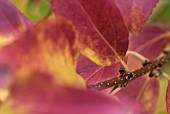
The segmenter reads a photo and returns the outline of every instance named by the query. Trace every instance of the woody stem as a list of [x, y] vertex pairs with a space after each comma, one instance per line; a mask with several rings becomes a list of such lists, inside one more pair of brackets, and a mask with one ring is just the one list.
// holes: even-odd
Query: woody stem
[[135, 79], [139, 77], [144, 75], [145, 74], [154, 70], [154, 69], [158, 69], [157, 68], [162, 66], [169, 61], [170, 61], [170, 52], [167, 53], [167, 54], [160, 58], [154, 61], [152, 61], [148, 64], [147, 65], [140, 68], [134, 71], [125, 73], [122, 75], [118, 77], [113, 78], [109, 80], [104, 81], [96, 84], [90, 85], [88, 87], [89, 89], [102, 90], [112, 87], [117, 86], [125, 85]]

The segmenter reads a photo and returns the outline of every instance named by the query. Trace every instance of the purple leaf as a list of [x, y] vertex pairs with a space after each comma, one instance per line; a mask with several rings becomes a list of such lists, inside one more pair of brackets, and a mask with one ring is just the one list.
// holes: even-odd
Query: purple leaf
[[26, 18], [16, 7], [7, 0], [0, 0], [0, 38], [1, 42], [0, 43], [0, 47], [7, 44], [17, 38], [18, 34], [31, 26], [33, 24], [29, 21], [30, 20]]

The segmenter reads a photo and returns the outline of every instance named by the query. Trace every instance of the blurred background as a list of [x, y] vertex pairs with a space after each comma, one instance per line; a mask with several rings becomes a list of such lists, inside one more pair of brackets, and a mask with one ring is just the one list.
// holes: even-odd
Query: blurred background
[[[25, 16], [29, 18], [31, 21], [35, 23], [42, 19], [47, 17], [51, 15], [53, 15], [50, 5], [49, 0], [10, 0], [21, 12], [25, 14]], [[152, 14], [146, 24], [146, 26], [152, 25], [156, 25], [161, 27], [169, 31], [170, 31], [170, 0], [159, 0], [159, 2], [154, 9], [153, 13]], [[160, 82], [160, 90], [159, 101], [157, 107], [156, 114], [167, 114], [166, 110], [166, 106], [165, 95], [168, 82], [167, 78], [166, 78], [162, 76], [162, 77], [159, 78]], [[163, 71], [170, 75], [170, 63], [169, 63], [163, 67]], [[170, 49], [170, 46], [168, 46], [166, 47]]]

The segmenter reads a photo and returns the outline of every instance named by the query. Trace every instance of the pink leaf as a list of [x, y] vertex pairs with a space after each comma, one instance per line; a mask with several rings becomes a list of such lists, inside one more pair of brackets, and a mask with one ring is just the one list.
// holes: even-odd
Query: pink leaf
[[66, 19], [62, 17], [52, 17], [54, 18], [50, 18], [43, 20], [35, 25], [33, 27], [22, 34], [21, 34], [19, 38], [9, 45], [3, 47], [0, 51], [0, 67], [2, 70], [0, 69], [0, 73], [3, 72], [4, 67], [7, 67], [9, 75], [3, 74], [4, 75], [9, 76], [13, 76], [15, 72], [16, 73], [21, 71], [24, 69], [40, 69], [38, 70], [49, 72], [53, 74], [63, 74], [60, 78], [60, 84], [71, 85], [78, 84], [76, 85], [81, 85], [81, 81], [83, 86], [84, 85], [84, 81], [80, 76], [75, 73], [75, 67], [78, 56], [78, 54], [77, 54], [79, 50], [78, 45], [78, 39], [76, 30], [72, 23]]
[[[131, 35], [130, 38], [129, 49], [130, 51], [134, 51], [139, 53], [144, 56], [152, 60], [153, 60], [160, 55], [161, 51], [162, 52], [169, 41], [170, 39], [170, 34], [168, 37], [168, 33], [164, 30], [158, 27], [154, 26], [150, 26], [148, 27], [144, 27], [139, 35], [135, 36], [136, 35]], [[152, 54], [151, 52], [152, 50]]]
[[[115, 1], [107, 0], [100, 0], [96, 1], [88, 0], [52, 0], [51, 4], [54, 11], [56, 15], [60, 15], [64, 16], [69, 19], [75, 24], [76, 28], [78, 31], [80, 36], [79, 38], [81, 45], [84, 50], [82, 52], [83, 54], [95, 62], [101, 65], [102, 64], [107, 64], [107, 65], [118, 61], [118, 57], [123, 58], [127, 50], [128, 42], [128, 32], [121, 15], [119, 11], [114, 2]], [[94, 50], [94, 54], [90, 53], [89, 50], [87, 51], [90, 48], [93, 52]]]
[[[159, 83], [158, 79], [152, 78], [154, 79], [149, 78], [148, 75], [144, 75], [146, 76], [143, 76], [134, 80], [127, 85], [128, 86], [124, 88], [115, 94], [118, 98], [122, 100], [122, 102], [127, 102], [125, 101], [130, 100], [131, 103], [138, 103], [140, 106], [140, 114], [154, 114], [155, 110], [156, 110], [158, 98], [159, 92]], [[137, 69], [143, 66], [140, 64], [143, 62], [136, 57], [130, 56], [128, 58], [128, 63], [127, 63], [131, 70], [132, 71]]]
[[118, 74], [119, 76], [118, 70], [120, 69], [121, 65], [120, 63], [114, 64], [110, 66], [99, 66], [94, 63], [84, 56], [82, 55], [80, 55], [78, 59], [76, 70], [78, 74], [80, 74], [86, 81], [87, 85], [93, 84], [104, 81], [108, 79], [110, 79], [116, 77]]
[[53, 79], [54, 77], [51, 75], [42, 72], [36, 71], [34, 73], [26, 77], [26, 79], [21, 78], [23, 79], [20, 82], [20, 78], [15, 77], [15, 78], [11, 84], [10, 89], [10, 93], [11, 93], [8, 100], [12, 102], [12, 109], [16, 111], [15, 112], [23, 110], [25, 114], [108, 114], [106, 113], [113, 114], [124, 114], [132, 112], [139, 113], [137, 112], [138, 110], [137, 105], [133, 106], [129, 103], [127, 102], [121, 103], [116, 100], [116, 99], [112, 98], [108, 98], [98, 94], [83, 90], [79, 90], [68, 88], [63, 88], [57, 85]]
[[[115, 94], [121, 101], [122, 102], [127, 102], [125, 101], [130, 100], [129, 102], [133, 103], [137, 103], [141, 105], [140, 112], [142, 114], [147, 114], [145, 113], [153, 114], [156, 108], [159, 90], [159, 83], [157, 79], [151, 79], [150, 80], [148, 76], [143, 76], [140, 78], [136, 79], [128, 84], [128, 86]], [[142, 30], [142, 33], [137, 36], [131, 35], [130, 39], [130, 43], [129, 50], [137, 52], [141, 54], [144, 54], [144, 56], [154, 59], [160, 54], [166, 45], [168, 41], [168, 38], [165, 31], [157, 27], [147, 27]], [[114, 68], [113, 66], [109, 66], [106, 68], [110, 70], [107, 70], [103, 69], [107, 67], [103, 66], [100, 66], [100, 67], [89, 61], [87, 58], [80, 56], [79, 59], [77, 67], [77, 71], [82, 77], [86, 79], [87, 84], [96, 84], [94, 83], [99, 82], [102, 80], [106, 80], [105, 76], [111, 76], [107, 78], [109, 79], [115, 77], [119, 75], [117, 72], [120, 67]], [[127, 63], [131, 71], [135, 70], [141, 67], [142, 67], [142, 62], [140, 59], [133, 56], [128, 56]], [[153, 53], [150, 53], [150, 50], [154, 50]], [[106, 91], [110, 92], [110, 88]], [[150, 44], [148, 45], [144, 45], [148, 43]], [[155, 47], [157, 47], [157, 50], [155, 50]], [[162, 36], [162, 37], [159, 36], [163, 35]]]
[[0, 41], [1, 39], [0, 44], [0, 48], [3, 45], [5, 45], [12, 40], [16, 39], [16, 38], [20, 32], [24, 30], [26, 28], [30, 27], [32, 24], [18, 9], [7, 0], [0, 0]]
[[152, 11], [156, 5], [156, 3], [159, 1], [157, 0], [115, 0], [115, 2], [119, 8], [123, 16], [125, 22], [128, 27], [131, 31], [135, 33], [139, 33], [147, 20], [150, 15], [151, 15]]

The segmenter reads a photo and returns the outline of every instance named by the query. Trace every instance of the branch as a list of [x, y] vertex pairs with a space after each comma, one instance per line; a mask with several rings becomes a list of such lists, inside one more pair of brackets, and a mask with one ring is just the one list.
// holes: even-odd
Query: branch
[[165, 54], [164, 56], [154, 61], [150, 61], [149, 63], [138, 69], [132, 72], [127, 72], [122, 74], [118, 77], [113, 78], [109, 80], [104, 81], [96, 84], [90, 85], [86, 88], [98, 90], [99, 91], [112, 87], [115, 87], [112, 89], [116, 89], [118, 87], [124, 87], [130, 82], [135, 79], [144, 75], [145, 74], [150, 72], [150, 73], [154, 71], [156, 69], [163, 66], [163, 65], [169, 61], [170, 61], [170, 52], [164, 52]]

